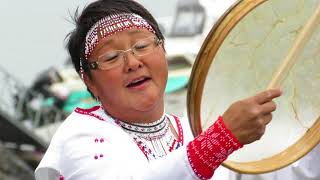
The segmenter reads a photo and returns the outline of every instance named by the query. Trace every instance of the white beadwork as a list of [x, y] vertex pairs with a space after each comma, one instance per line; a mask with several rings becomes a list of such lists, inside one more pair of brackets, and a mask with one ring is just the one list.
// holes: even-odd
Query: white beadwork
[[[103, 39], [116, 33], [127, 29], [136, 28], [144, 28], [148, 30], [153, 33], [155, 33], [155, 32], [151, 25], [144, 19], [140, 16], [136, 14], [123, 13], [121, 14], [115, 14], [104, 17], [91, 27], [86, 36], [85, 45], [85, 58], [88, 59], [96, 45], [98, 44], [99, 40]], [[98, 32], [100, 33], [100, 37], [98, 37]]]

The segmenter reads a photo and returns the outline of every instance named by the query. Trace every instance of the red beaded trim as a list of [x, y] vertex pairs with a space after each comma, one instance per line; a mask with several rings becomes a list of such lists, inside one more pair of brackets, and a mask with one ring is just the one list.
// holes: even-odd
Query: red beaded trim
[[155, 33], [155, 32], [151, 25], [144, 19], [140, 16], [136, 14], [132, 14], [125, 13], [121, 14], [115, 14], [104, 17], [95, 24], [93, 26], [89, 31], [86, 36], [85, 49], [85, 58], [88, 59], [88, 57], [92, 54], [93, 50], [101, 39], [105, 38], [119, 32], [130, 29], [135, 28], [141, 29], [143, 28], [153, 33]]
[[175, 138], [171, 145], [169, 149], [169, 152], [172, 152], [174, 150], [174, 146], [177, 141], [176, 140]]
[[182, 126], [180, 121], [178, 117], [174, 115], [172, 115], [174, 118], [176, 122], [178, 131], [178, 139], [177, 143], [179, 144], [180, 142], [181, 146], [183, 146], [184, 138]]
[[92, 112], [97, 110], [101, 107], [99, 106], [95, 106], [89, 109], [76, 108], [75, 111], [76, 112], [80, 114], [87, 115], [94, 117], [102, 121], [106, 121], [105, 119], [98, 115], [92, 113]]
[[149, 155], [151, 155], [155, 157], [156, 156], [152, 153], [151, 149], [146, 146], [142, 141], [138, 140], [138, 138], [133, 138], [135, 142], [139, 148], [145, 156], [148, 161], [149, 161]]
[[[178, 133], [178, 141], [174, 140], [172, 145], [171, 146], [169, 151], [171, 152], [173, 150], [175, 142], [177, 144], [176, 149], [183, 145], [184, 139], [182, 126], [180, 121], [178, 117], [173, 115], [174, 118], [177, 125]], [[89, 109], [76, 108], [75, 111], [76, 112], [83, 115], [88, 115], [97, 118], [97, 119], [102, 121], [106, 121], [105, 119], [100, 116], [97, 115], [92, 113], [92, 112], [97, 110], [101, 107], [99, 106], [95, 106]], [[134, 140], [139, 148], [143, 153], [148, 160], [149, 160], [148, 156], [151, 155], [152, 155], [155, 157], [152, 153], [152, 152], [148, 147], [143, 144], [145, 143], [138, 141], [135, 137]], [[93, 141], [96, 143], [100, 141], [97, 138]], [[99, 158], [97, 154], [96, 156], [95, 154], [94, 159], [98, 159]], [[117, 119], [115, 122], [121, 127]], [[105, 140], [101, 139], [100, 140], [101, 143]], [[103, 158], [103, 155], [101, 153], [100, 157], [102, 156]]]
[[225, 126], [221, 115], [218, 119], [210, 128], [203, 132], [187, 145], [187, 154], [189, 162], [194, 172], [199, 178], [203, 180], [210, 179], [214, 172], [229, 155], [236, 150], [243, 146], [229, 130]]
[[[178, 117], [176, 116], [172, 115], [174, 118], [177, 126], [178, 132], [178, 140], [173, 139], [175, 140], [173, 142], [169, 148], [169, 152], [171, 152], [176, 149], [183, 145], [184, 139], [182, 126], [180, 121]], [[134, 138], [134, 140], [147, 159], [150, 160], [149, 157], [149, 155], [156, 157], [148, 147], [141, 141], [140, 141], [136, 138]], [[173, 146], [177, 145], [176, 146], [176, 147]]]

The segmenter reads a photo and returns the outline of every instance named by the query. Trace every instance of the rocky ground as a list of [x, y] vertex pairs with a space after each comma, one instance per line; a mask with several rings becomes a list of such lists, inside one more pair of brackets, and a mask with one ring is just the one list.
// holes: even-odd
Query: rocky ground
[[34, 180], [33, 170], [29, 167], [22, 161], [12, 152], [5, 148], [4, 148], [2, 144], [0, 144], [0, 180]]

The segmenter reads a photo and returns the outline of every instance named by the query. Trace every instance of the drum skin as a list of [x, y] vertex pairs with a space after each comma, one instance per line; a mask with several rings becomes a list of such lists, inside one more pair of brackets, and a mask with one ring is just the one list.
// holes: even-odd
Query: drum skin
[[[320, 0], [243, 0], [238, 2], [226, 12], [222, 18], [217, 22], [208, 35], [195, 61], [190, 80], [187, 101], [188, 114], [191, 127], [195, 136], [199, 134], [206, 129], [235, 101], [252, 96], [261, 91], [265, 90], [268, 84], [288, 53], [300, 31], [320, 3]], [[288, 75], [282, 84], [283, 95], [275, 101], [277, 105], [277, 111], [273, 113], [273, 119], [267, 127], [265, 134], [260, 140], [245, 146], [231, 155], [222, 165], [241, 173], [256, 174], [270, 172], [284, 167], [294, 162], [305, 155], [320, 142], [320, 25], [319, 25]]]

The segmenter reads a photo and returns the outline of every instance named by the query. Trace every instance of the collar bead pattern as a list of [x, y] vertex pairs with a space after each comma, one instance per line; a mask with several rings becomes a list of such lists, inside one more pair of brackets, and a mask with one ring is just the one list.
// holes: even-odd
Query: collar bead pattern
[[165, 136], [169, 129], [169, 120], [167, 116], [163, 115], [160, 119], [152, 123], [143, 124], [141, 123], [129, 123], [118, 120], [117, 122], [127, 133], [136, 135], [137, 137], [142, 138], [149, 141], [161, 138]]

